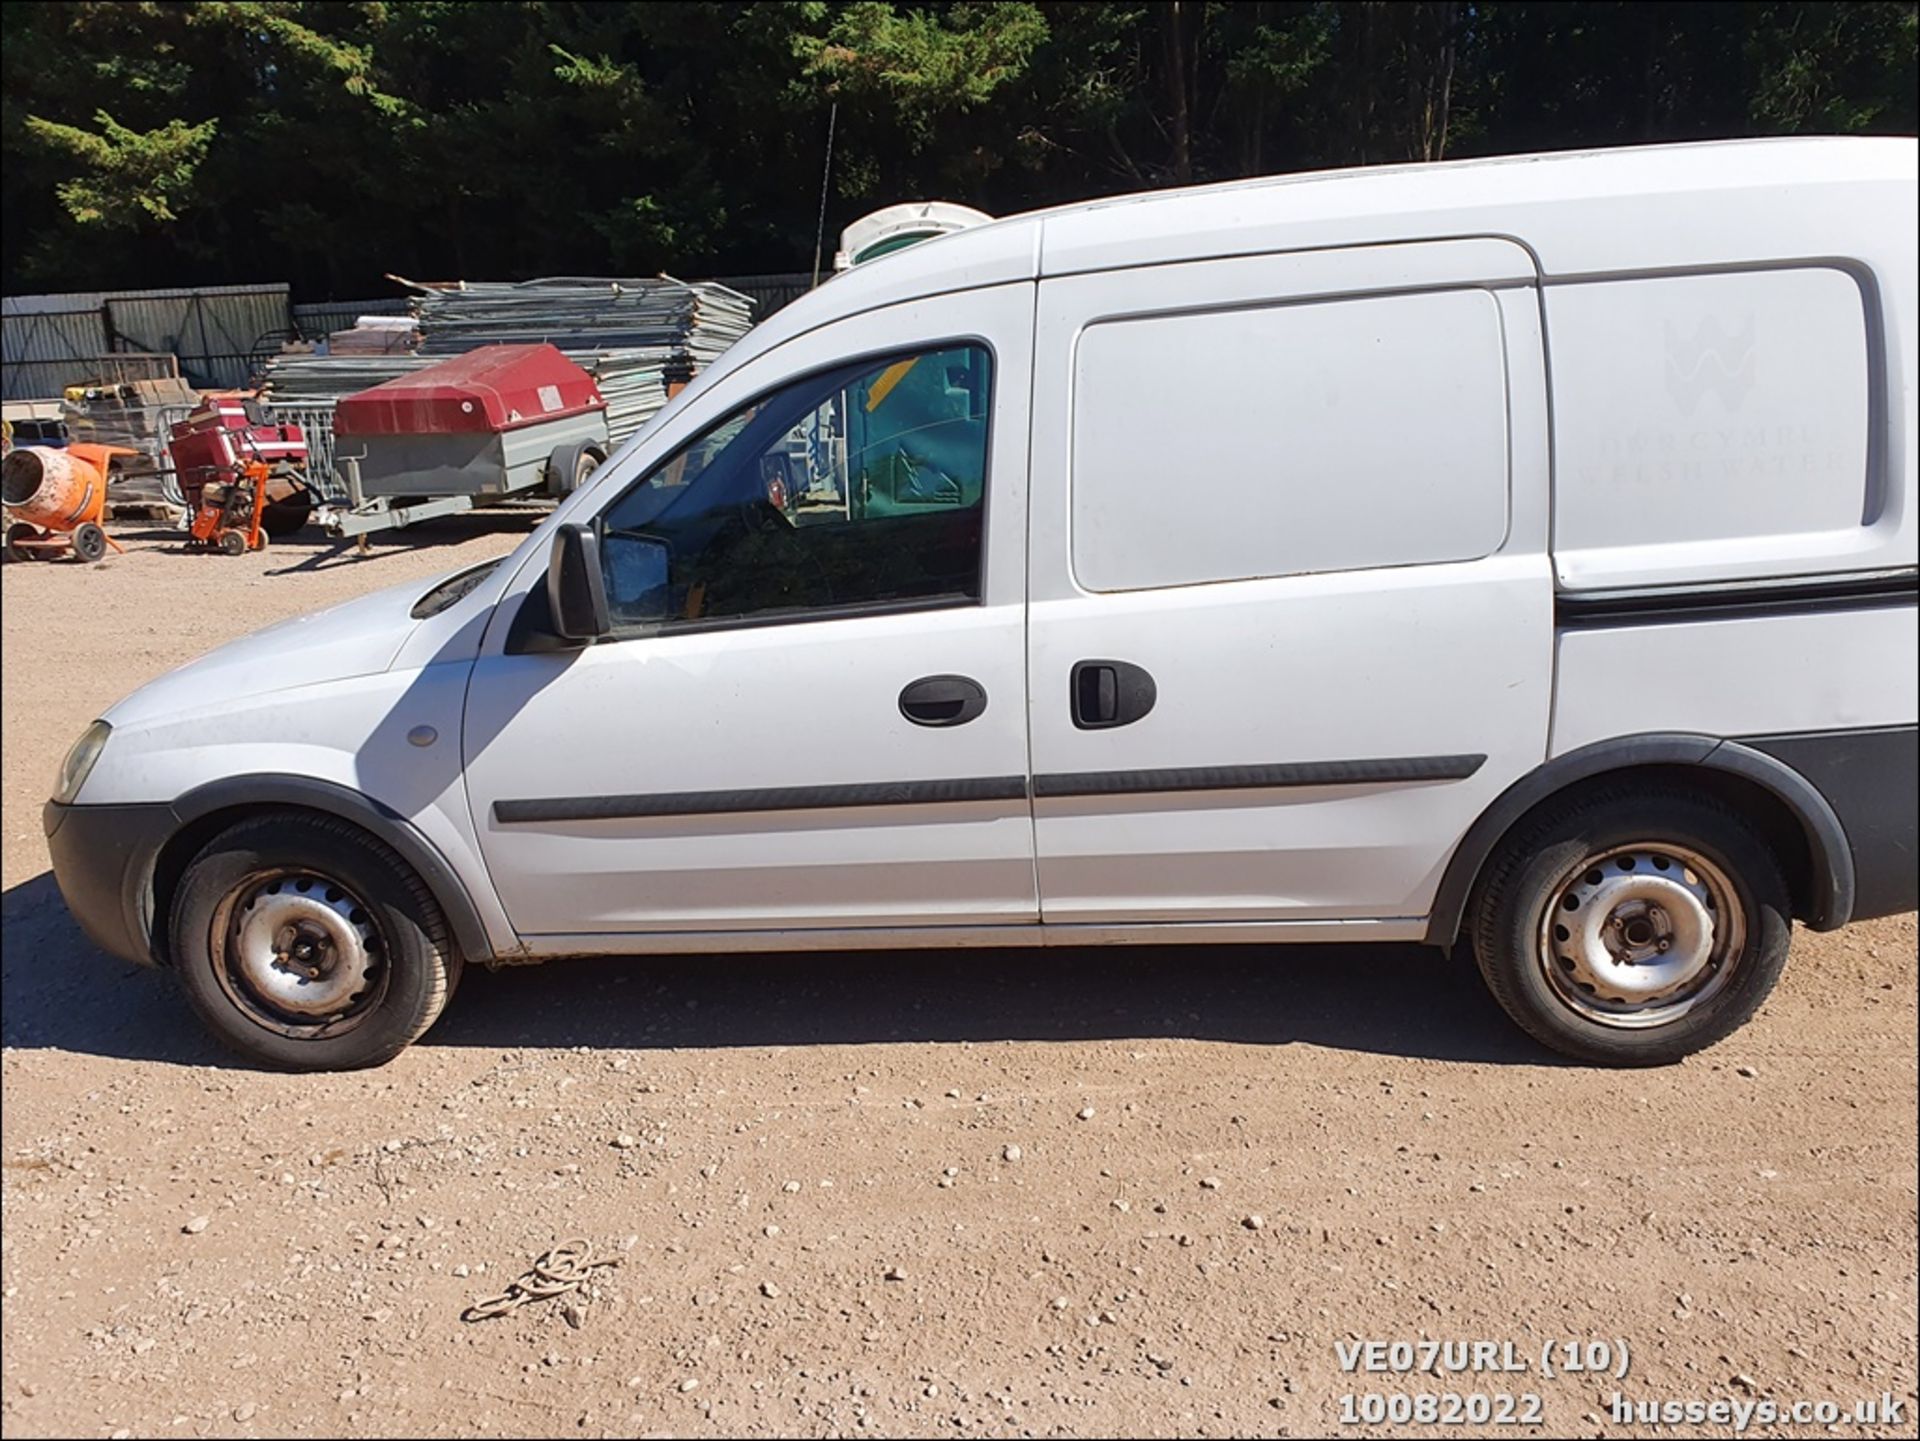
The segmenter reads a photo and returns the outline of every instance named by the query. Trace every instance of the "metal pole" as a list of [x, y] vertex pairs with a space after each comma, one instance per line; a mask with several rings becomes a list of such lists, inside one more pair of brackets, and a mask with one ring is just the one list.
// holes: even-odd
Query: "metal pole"
[[812, 278], [812, 283], [816, 288], [819, 283], [824, 241], [824, 232], [833, 147], [834, 130], [837, 119], [837, 100], [831, 106], [823, 170], [821, 195]]

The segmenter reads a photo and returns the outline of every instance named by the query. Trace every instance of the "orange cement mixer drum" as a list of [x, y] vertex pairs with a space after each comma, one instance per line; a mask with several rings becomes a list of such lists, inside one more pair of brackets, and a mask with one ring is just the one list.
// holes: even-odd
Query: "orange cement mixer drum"
[[103, 473], [88, 461], [63, 450], [28, 446], [9, 451], [0, 467], [0, 497], [15, 517], [53, 530], [66, 531], [90, 521], [98, 521], [103, 508], [106, 488]]

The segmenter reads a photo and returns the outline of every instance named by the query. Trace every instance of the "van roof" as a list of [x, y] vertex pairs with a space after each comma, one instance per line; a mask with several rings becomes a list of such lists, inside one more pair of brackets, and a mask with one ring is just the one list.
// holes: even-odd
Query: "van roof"
[[1913, 271], [1917, 142], [1914, 138], [1794, 137], [1594, 149], [1279, 175], [1097, 199], [1010, 216], [918, 244], [842, 273], [756, 326], [706, 373], [713, 377], [807, 330], [859, 311], [966, 289], [1096, 271], [1291, 250], [1481, 236], [1509, 237], [1531, 250], [1545, 278], [1843, 256], [1866, 260], [1871, 247]]

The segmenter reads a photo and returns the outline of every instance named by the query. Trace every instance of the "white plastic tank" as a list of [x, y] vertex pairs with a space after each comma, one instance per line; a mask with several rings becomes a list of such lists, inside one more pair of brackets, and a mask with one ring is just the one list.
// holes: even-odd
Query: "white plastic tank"
[[988, 222], [994, 217], [971, 207], [943, 201], [901, 203], [870, 213], [844, 228], [834, 260], [836, 273], [921, 241]]

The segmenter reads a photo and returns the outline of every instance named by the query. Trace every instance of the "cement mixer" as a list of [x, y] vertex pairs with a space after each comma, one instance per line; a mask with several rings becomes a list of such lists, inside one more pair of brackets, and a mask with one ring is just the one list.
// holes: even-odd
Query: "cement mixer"
[[68, 548], [83, 562], [99, 561], [110, 544], [117, 551], [123, 549], [107, 535], [100, 523], [105, 507], [108, 471], [114, 456], [137, 454], [131, 448], [82, 443], [60, 449], [25, 445], [9, 451], [0, 465], [0, 495], [10, 520], [4, 537], [8, 560], [50, 559]]

